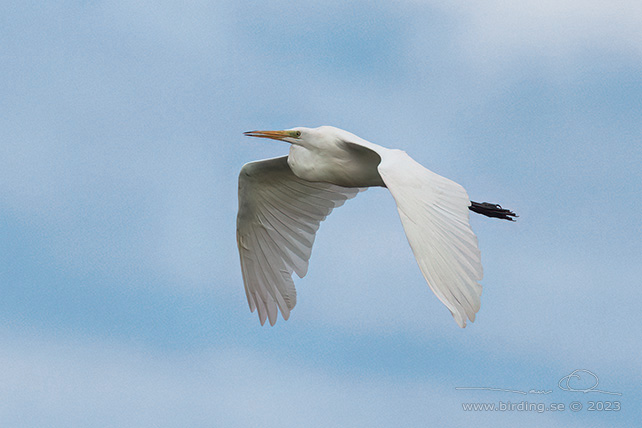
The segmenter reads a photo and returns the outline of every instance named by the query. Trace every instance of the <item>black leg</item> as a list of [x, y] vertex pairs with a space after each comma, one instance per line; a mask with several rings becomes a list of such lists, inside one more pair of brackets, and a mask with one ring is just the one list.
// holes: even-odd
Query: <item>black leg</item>
[[471, 205], [469, 207], [470, 210], [488, 217], [492, 217], [511, 221], [515, 221], [514, 217], [518, 217], [515, 213], [509, 210], [503, 208], [499, 205], [485, 202], [481, 203], [471, 201]]

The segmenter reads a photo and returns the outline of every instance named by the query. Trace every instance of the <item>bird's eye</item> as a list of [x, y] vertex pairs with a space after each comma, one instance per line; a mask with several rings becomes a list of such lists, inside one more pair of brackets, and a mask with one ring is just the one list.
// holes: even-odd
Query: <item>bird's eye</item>
[[301, 136], [301, 132], [302, 131], [298, 130], [296, 132], [295, 130], [295, 135], [297, 138]]

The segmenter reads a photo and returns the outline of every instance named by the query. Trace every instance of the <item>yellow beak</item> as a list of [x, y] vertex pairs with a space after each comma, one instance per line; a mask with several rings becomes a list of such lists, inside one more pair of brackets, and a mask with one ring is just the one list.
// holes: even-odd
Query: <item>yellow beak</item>
[[244, 135], [252, 137], [268, 138], [276, 140], [280, 140], [282, 141], [286, 138], [292, 135], [287, 131], [249, 131], [244, 133]]

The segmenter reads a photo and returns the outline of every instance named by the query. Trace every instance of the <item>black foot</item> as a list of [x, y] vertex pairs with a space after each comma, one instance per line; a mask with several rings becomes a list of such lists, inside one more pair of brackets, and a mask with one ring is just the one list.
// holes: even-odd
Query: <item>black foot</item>
[[481, 203], [471, 201], [471, 205], [469, 207], [470, 210], [479, 214], [489, 217], [493, 217], [507, 220], [511, 221], [515, 221], [514, 217], [519, 217], [515, 213], [509, 210], [503, 208], [499, 205], [485, 202]]

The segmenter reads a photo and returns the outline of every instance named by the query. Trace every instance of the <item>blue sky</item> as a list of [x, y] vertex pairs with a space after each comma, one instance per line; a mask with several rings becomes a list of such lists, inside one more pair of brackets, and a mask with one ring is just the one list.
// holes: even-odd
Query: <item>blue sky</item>
[[[6, 426], [276, 427], [509, 426], [629, 426], [640, 419], [642, 332], [639, 321], [642, 238], [639, 219], [642, 152], [642, 10], [639, 2], [531, 1], [446, 2], [423, 0], [389, 2], [189, 2], [115, 1], [4, 2], [0, 9], [0, 424]], [[335, 125], [384, 146], [401, 148], [430, 169], [464, 185], [472, 199], [501, 203], [521, 214], [516, 224], [471, 217], [481, 247], [485, 273], [482, 307], [475, 323], [462, 330], [425, 284], [406, 241], [392, 198], [384, 189], [370, 189], [336, 211], [321, 225], [307, 277], [296, 281], [299, 301], [289, 320], [266, 328], [247, 310], [235, 241], [237, 174], [244, 162], [286, 154], [286, 145], [242, 137], [243, 130]], [[580, 412], [464, 412], [462, 402], [583, 403]], [[559, 390], [558, 381], [578, 368], [599, 375], [600, 388], [622, 396]], [[523, 396], [499, 391], [461, 391], [457, 387], [552, 390], [551, 394]], [[587, 411], [588, 401], [621, 401], [619, 412]]]

